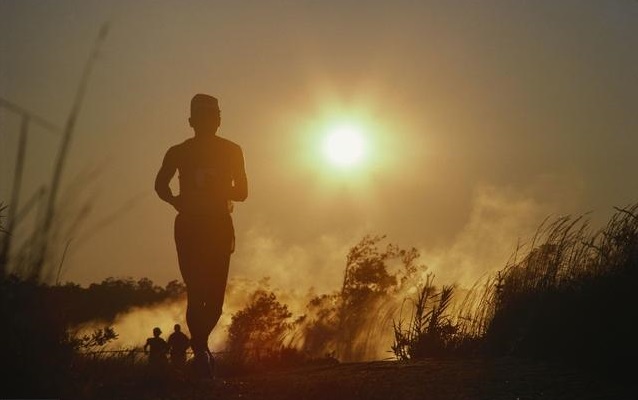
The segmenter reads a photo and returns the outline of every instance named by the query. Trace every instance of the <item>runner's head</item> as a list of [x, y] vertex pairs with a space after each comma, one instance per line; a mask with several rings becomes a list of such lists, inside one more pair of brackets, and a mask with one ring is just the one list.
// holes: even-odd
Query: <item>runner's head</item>
[[179, 332], [181, 331], [181, 327], [180, 324], [175, 324], [174, 326], [174, 330], [175, 332]]
[[159, 327], [155, 327], [153, 330], [153, 334], [155, 337], [159, 337], [161, 334], [162, 333]]
[[190, 126], [194, 128], [196, 135], [203, 134], [214, 134], [220, 125], [221, 120], [218, 100], [212, 96], [200, 93], [195, 95], [191, 100], [190, 109], [190, 115], [189, 122]]

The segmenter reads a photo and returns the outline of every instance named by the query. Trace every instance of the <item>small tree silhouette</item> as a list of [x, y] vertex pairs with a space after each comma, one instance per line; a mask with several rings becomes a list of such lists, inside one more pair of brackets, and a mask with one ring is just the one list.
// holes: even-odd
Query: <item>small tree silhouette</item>
[[390, 326], [392, 316], [396, 310], [395, 296], [418, 281], [416, 271], [424, 271], [426, 267], [418, 264], [419, 252], [414, 248], [405, 250], [394, 244], [382, 245], [385, 235], [366, 235], [348, 252], [341, 290], [327, 295], [316, 296], [307, 304], [307, 313], [300, 321], [303, 350], [316, 357], [328, 355], [343, 360], [359, 360], [368, 357], [380, 331]]
[[228, 351], [245, 361], [252, 360], [258, 360], [282, 349], [284, 339], [291, 326], [289, 319], [292, 315], [287, 306], [280, 303], [274, 293], [260, 289], [254, 293], [248, 305], [243, 309], [233, 315], [229, 329]]

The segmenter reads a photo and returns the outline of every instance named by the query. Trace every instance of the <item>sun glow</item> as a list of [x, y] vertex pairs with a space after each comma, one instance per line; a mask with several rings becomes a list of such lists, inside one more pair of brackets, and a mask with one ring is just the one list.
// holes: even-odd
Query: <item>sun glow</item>
[[[289, 142], [295, 146], [290, 155], [291, 166], [290, 171], [298, 171], [318, 179], [324, 189], [329, 188], [340, 190], [346, 187], [364, 193], [371, 184], [371, 180], [391, 172], [391, 158], [398, 152], [388, 132], [402, 132], [377, 116], [381, 114], [376, 108], [364, 102], [356, 106], [343, 104], [339, 101], [331, 100], [307, 113], [282, 118], [282, 126], [288, 127], [290, 134], [296, 140]], [[296, 123], [289, 123], [292, 117], [296, 119]]]
[[351, 167], [360, 163], [363, 159], [365, 155], [365, 141], [364, 136], [360, 128], [356, 126], [344, 124], [331, 128], [325, 137], [323, 149], [328, 161], [337, 166], [342, 167]]

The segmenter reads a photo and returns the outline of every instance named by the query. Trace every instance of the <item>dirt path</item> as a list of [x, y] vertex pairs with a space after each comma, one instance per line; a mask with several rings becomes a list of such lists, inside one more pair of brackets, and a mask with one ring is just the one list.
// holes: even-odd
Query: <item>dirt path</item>
[[507, 359], [491, 360], [474, 359], [470, 360], [429, 360], [417, 362], [389, 362], [351, 363], [274, 372], [216, 381], [213, 386], [196, 388], [188, 398], [267, 400], [342, 400], [372, 400], [417, 399], [421, 400], [466, 399], [514, 400], [543, 399], [584, 399], [627, 400], [638, 398], [632, 389], [567, 367]]

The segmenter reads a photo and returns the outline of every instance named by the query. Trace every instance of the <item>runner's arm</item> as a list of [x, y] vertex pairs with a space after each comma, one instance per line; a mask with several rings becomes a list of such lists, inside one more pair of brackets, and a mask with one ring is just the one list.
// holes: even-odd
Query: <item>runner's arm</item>
[[179, 196], [174, 196], [170, 188], [169, 183], [175, 174], [177, 167], [173, 159], [174, 157], [172, 149], [169, 149], [164, 158], [162, 165], [159, 170], [156, 177], [154, 186], [159, 198], [174, 206], [179, 212], [178, 203]]
[[237, 201], [244, 201], [247, 197], [248, 192], [247, 183], [247, 178], [245, 169], [243, 153], [240, 147], [233, 158], [232, 172], [233, 170], [233, 184], [230, 191], [230, 200]]

